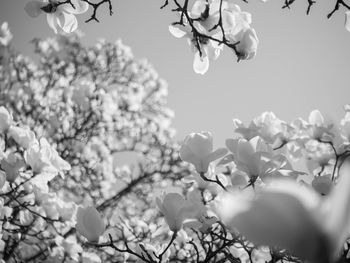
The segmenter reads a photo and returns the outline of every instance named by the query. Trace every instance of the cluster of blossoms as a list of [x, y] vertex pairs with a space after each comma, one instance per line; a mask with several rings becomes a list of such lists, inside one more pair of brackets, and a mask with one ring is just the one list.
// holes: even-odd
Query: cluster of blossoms
[[[256, 32], [251, 26], [252, 19], [250, 13], [242, 11], [240, 7], [231, 0], [195, 0], [191, 7], [190, 0], [184, 0], [181, 5], [179, 1], [173, 0], [175, 7], [172, 11], [179, 13], [180, 19], [168, 27], [171, 34], [178, 38], [186, 38], [194, 54], [193, 68], [196, 73], [205, 74], [209, 68], [209, 61], [217, 59], [225, 45], [234, 51], [239, 61], [255, 58], [259, 42]], [[42, 14], [46, 14], [48, 25], [52, 28], [55, 33], [73, 33], [78, 27], [78, 22], [76, 16], [87, 12], [90, 6], [93, 10], [90, 18], [86, 22], [93, 20], [99, 22], [97, 15], [97, 9], [105, 3], [108, 3], [110, 16], [113, 14], [111, 0], [101, 0], [97, 3], [86, 0], [31, 0], [25, 4], [24, 8], [27, 14], [31, 17], [35, 18]], [[327, 15], [329, 19], [339, 7], [341, 5], [350, 10], [350, 7], [343, 1], [338, 0], [333, 11]], [[345, 28], [350, 32], [350, 11], [345, 11]], [[285, 1], [283, 8], [290, 7], [295, 1]], [[316, 1], [308, 1], [309, 5], [306, 13], [309, 14], [311, 7]], [[170, 0], [166, 0], [162, 8], [168, 5]], [[264, 3], [268, 0], [260, 0]]]
[[[248, 126], [234, 119], [234, 129], [238, 136], [226, 140], [225, 147], [214, 149], [212, 135], [208, 132], [193, 133], [187, 136], [180, 146], [174, 140], [174, 131], [171, 126], [172, 112], [166, 106], [167, 86], [147, 62], [135, 60], [129, 48], [118, 41], [113, 44], [101, 41], [92, 47], [82, 47], [78, 35], [65, 36], [61, 35], [51, 39], [33, 41], [40, 60], [36, 63], [12, 50], [10, 42], [12, 36], [7, 27], [3, 25], [0, 39], [7, 39], [0, 45], [0, 103], [5, 106], [0, 108], [0, 255], [5, 262], [200, 262], [299, 262], [304, 259], [315, 262], [331, 262], [340, 255], [344, 260], [349, 257], [348, 231], [349, 211], [349, 180], [346, 160], [350, 153], [350, 106], [345, 107], [346, 114], [337, 127], [326, 121], [320, 112], [316, 110], [310, 113], [308, 120], [298, 119], [288, 124], [269, 111], [255, 118]], [[132, 159], [132, 164], [122, 164], [122, 158]], [[231, 6], [226, 17], [230, 20], [233, 6]], [[209, 7], [197, 3], [198, 10]]]
[[[221, 222], [231, 234], [230, 240], [239, 248], [243, 245], [235, 240], [238, 232], [256, 245], [283, 248], [293, 255], [312, 262], [332, 262], [340, 257], [349, 258], [350, 254], [343, 246], [349, 236], [349, 205], [350, 168], [346, 160], [350, 155], [350, 106], [345, 106], [346, 113], [338, 128], [326, 122], [320, 112], [316, 110], [310, 113], [308, 122], [300, 118], [289, 124], [280, 120], [272, 112], [266, 112], [252, 121], [248, 127], [238, 120], [234, 119], [235, 131], [240, 137], [226, 140], [226, 149], [213, 150], [213, 138], [209, 132], [194, 133], [187, 136], [180, 150], [180, 157], [194, 166], [197, 173], [193, 190], [201, 193], [202, 206], [196, 205], [198, 211], [205, 212], [208, 219], [211, 213], [217, 218], [210, 223]], [[207, 223], [199, 218], [194, 209], [194, 207], [177, 213], [176, 222], [195, 218], [203, 224]], [[283, 260], [283, 255], [271, 250], [261, 262], [270, 262], [273, 258]], [[247, 249], [240, 257], [243, 263], [251, 252]], [[187, 207], [192, 203], [193, 193], [189, 192]], [[301, 170], [296, 170], [291, 164], [296, 163]], [[219, 188], [210, 188], [209, 184], [216, 184]], [[306, 165], [299, 165], [304, 161]]]
[[[114, 242], [131, 245], [137, 242], [150, 243], [146, 234], [135, 241], [132, 236], [146, 233], [146, 229], [138, 227], [140, 222], [155, 229], [159, 229], [159, 238], [166, 237], [167, 233], [164, 229], [160, 229], [160, 217], [150, 205], [158, 192], [172, 184], [176, 185], [178, 180], [190, 171], [177, 155], [178, 144], [173, 140], [174, 131], [170, 125], [173, 114], [166, 106], [167, 86], [148, 62], [135, 60], [130, 49], [119, 41], [112, 43], [101, 41], [91, 48], [82, 46], [79, 35], [59, 36], [45, 40], [35, 40], [35, 51], [41, 57], [37, 64], [13, 50], [9, 41], [0, 51], [0, 80], [1, 84], [0, 103], [12, 113], [14, 123], [21, 123], [21, 128], [11, 128], [26, 149], [22, 158], [36, 176], [30, 180], [47, 194], [39, 196], [46, 201], [36, 205], [50, 211], [50, 217], [43, 212], [33, 217], [45, 216], [44, 220], [50, 229], [41, 228], [40, 242], [29, 244], [34, 249], [26, 251], [20, 249], [27, 233], [18, 225], [21, 236], [12, 235], [12, 231], [8, 236], [17, 240], [4, 247], [3, 254], [7, 261], [23, 261], [28, 262], [39, 261], [72, 262], [118, 262], [128, 259], [128, 253], [117, 253], [112, 249], [97, 247], [84, 247], [98, 242], [99, 237], [107, 230], [100, 242], [108, 241], [110, 233]], [[56, 208], [65, 205], [69, 207], [73, 218], [63, 220]], [[18, 160], [17, 153], [6, 161], [12, 163]], [[9, 32], [5, 24], [1, 36], [7, 37]], [[118, 160], [129, 158], [133, 161], [124, 164]], [[6, 170], [7, 179], [14, 177], [10, 170]], [[62, 223], [58, 232], [51, 226]], [[18, 206], [17, 211], [26, 209]], [[63, 176], [54, 176], [59, 172]], [[57, 198], [59, 205], [55, 205]]]
[[[77, 205], [60, 193], [49, 191], [48, 183], [57, 176], [64, 176], [71, 168], [69, 164], [60, 157], [54, 147], [49, 144], [45, 138], [37, 139], [36, 135], [29, 127], [16, 124], [6, 108], [0, 106], [0, 180], [1, 228], [0, 251], [2, 262], [17, 262], [18, 260], [27, 262], [36, 261], [41, 255], [46, 247], [52, 247], [51, 260], [62, 259], [67, 252], [73, 257], [80, 257], [77, 253], [83, 249], [77, 245], [66, 252], [62, 247], [70, 247], [74, 240], [64, 236], [67, 230], [74, 227], [76, 223], [76, 213]], [[88, 217], [83, 218], [78, 218], [78, 226]]]
[[240, 7], [229, 0], [212, 0], [208, 1], [202, 0], [198, 0], [194, 2], [191, 12], [187, 11], [187, 5], [180, 9], [181, 20], [168, 27], [170, 31], [176, 38], [187, 38], [192, 50], [195, 53], [193, 67], [195, 72], [201, 74], [205, 74], [209, 67], [209, 60], [216, 60], [225, 45], [234, 50], [239, 60], [250, 59], [254, 57], [256, 53], [258, 44], [258, 39], [254, 29], [251, 26], [251, 14], [241, 11]]

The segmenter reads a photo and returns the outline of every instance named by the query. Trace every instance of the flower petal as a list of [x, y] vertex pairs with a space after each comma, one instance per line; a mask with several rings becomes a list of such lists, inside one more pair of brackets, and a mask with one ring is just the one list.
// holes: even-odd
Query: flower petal
[[194, 56], [193, 68], [196, 73], [204, 75], [208, 70], [209, 68], [209, 60], [207, 56], [203, 57], [200, 56], [199, 51], [197, 51]]
[[350, 11], [346, 11], [345, 14], [345, 29], [350, 32]]
[[169, 25], [169, 31], [173, 36], [177, 38], [181, 38], [185, 36], [187, 33], [188, 32], [184, 31], [178, 27], [177, 26]]
[[84, 13], [88, 10], [89, 6], [89, 4], [83, 1], [79, 0], [71, 0], [71, 2], [74, 6], [74, 7], [70, 4], [64, 4], [62, 7], [62, 11], [72, 14], [80, 14]]
[[53, 29], [56, 35], [58, 32], [57, 27], [58, 25], [56, 17], [52, 14], [47, 14], [47, 20], [49, 27]]
[[323, 125], [324, 121], [324, 120], [323, 116], [319, 110], [313, 110], [310, 114], [308, 119], [310, 124], [312, 125], [321, 126]]
[[209, 163], [218, 159], [222, 157], [227, 154], [228, 150], [225, 148], [220, 148], [212, 152], [208, 155], [207, 160]]
[[231, 227], [237, 227], [240, 233], [247, 237], [250, 241], [256, 244], [282, 247], [287, 249], [296, 255], [304, 259], [311, 259], [320, 258], [329, 256], [327, 249], [327, 241], [322, 230], [313, 217], [312, 213], [308, 211], [301, 201], [294, 196], [287, 193], [279, 192], [265, 192], [252, 202], [249, 210], [239, 214], [232, 219], [229, 223]]
[[71, 33], [75, 31], [77, 29], [78, 25], [77, 19], [76, 19], [75, 15], [63, 12], [62, 12], [60, 16], [58, 18], [58, 23], [62, 30], [67, 33]]
[[207, 2], [203, 0], [197, 0], [194, 4], [191, 11], [191, 18], [199, 18], [205, 10], [207, 6]]

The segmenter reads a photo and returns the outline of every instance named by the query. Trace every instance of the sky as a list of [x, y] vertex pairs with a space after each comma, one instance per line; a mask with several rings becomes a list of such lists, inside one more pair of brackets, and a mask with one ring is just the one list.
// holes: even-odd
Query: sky
[[[256, 57], [252, 60], [238, 62], [232, 51], [226, 49], [216, 61], [211, 62], [209, 70], [204, 76], [196, 74], [192, 68], [193, 54], [185, 39], [175, 39], [168, 31], [168, 25], [176, 20], [176, 15], [168, 8], [160, 10], [163, 0], [113, 0], [114, 15], [109, 17], [107, 5], [97, 12], [101, 23], [92, 22], [85, 24], [84, 20], [88, 18], [88, 14], [79, 15], [79, 28], [86, 34], [82, 41], [91, 46], [101, 37], [111, 42], [120, 39], [132, 48], [135, 57], [148, 59], [162, 77], [167, 81], [169, 86], [168, 106], [175, 111], [173, 126], [177, 131], [176, 139], [181, 140], [190, 132], [209, 131], [213, 134], [215, 147], [224, 146], [225, 139], [234, 136], [232, 119], [237, 118], [248, 124], [251, 119], [265, 111], [273, 111], [279, 118], [289, 122], [299, 117], [306, 119], [312, 110], [319, 109], [328, 118], [338, 121], [344, 116], [343, 106], [350, 103], [350, 33], [344, 29], [345, 9], [340, 9], [329, 21], [325, 16], [332, 10], [335, 0], [319, 1], [313, 7], [309, 16], [306, 15], [307, 1], [296, 1], [290, 9], [281, 9], [284, 1], [272, 0], [265, 3], [259, 0], [249, 0], [248, 4], [240, 0], [235, 1], [243, 10], [251, 13], [253, 19], [252, 26], [256, 31], [260, 42]], [[14, 47], [25, 54], [32, 55], [33, 47], [29, 42], [36, 37], [47, 37], [55, 35], [48, 26], [44, 15], [34, 19], [28, 17], [24, 10], [27, 0], [0, 0], [0, 23], [7, 21], [14, 36], [13, 43]]]

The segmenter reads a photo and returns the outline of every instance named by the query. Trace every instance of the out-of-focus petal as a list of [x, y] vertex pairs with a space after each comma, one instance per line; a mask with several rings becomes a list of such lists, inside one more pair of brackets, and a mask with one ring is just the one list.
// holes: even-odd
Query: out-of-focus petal
[[282, 247], [287, 249], [296, 255], [304, 259], [308, 259], [312, 260], [321, 257], [322, 252], [325, 257], [329, 256], [327, 249], [327, 241], [321, 228], [314, 219], [311, 213], [306, 208], [300, 200], [294, 196], [287, 193], [279, 192], [265, 192], [254, 201], [253, 201], [249, 210], [239, 214], [230, 221], [229, 225], [238, 229], [240, 233], [247, 237], [250, 241], [256, 244]]
[[218, 159], [222, 157], [226, 154], [227, 154], [228, 150], [225, 148], [220, 148], [214, 151], [209, 154], [207, 159], [209, 163]]

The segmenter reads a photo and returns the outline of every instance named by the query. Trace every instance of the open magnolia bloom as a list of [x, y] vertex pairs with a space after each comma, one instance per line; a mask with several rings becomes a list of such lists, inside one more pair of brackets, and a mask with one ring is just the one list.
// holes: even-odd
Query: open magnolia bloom
[[253, 196], [251, 192], [235, 194], [229, 194], [223, 197], [218, 206], [218, 212], [225, 223], [233, 231], [237, 230], [250, 241], [257, 245], [275, 246], [286, 249], [296, 256], [312, 262], [332, 262], [337, 256], [350, 231], [350, 164], [345, 164], [340, 175], [340, 180], [328, 196], [323, 198], [311, 188], [303, 186], [292, 180], [274, 180], [264, 190]]
[[223, 148], [220, 148], [214, 151], [213, 150], [213, 139], [211, 133], [207, 132], [203, 132], [199, 133], [192, 133], [186, 136], [182, 145], [180, 149], [180, 156], [183, 161], [191, 163], [194, 165], [198, 173], [204, 173], [208, 171], [209, 164], [214, 161], [222, 157], [227, 153], [227, 149]]
[[78, 23], [75, 15], [84, 13], [88, 10], [89, 4], [83, 1], [77, 0], [71, 0], [72, 5], [68, 3], [63, 4], [59, 4], [59, 1], [51, 0], [45, 0], [41, 1], [37, 0], [33, 0], [28, 2], [25, 7], [25, 10], [30, 17], [36, 17], [43, 13], [47, 13], [47, 21], [49, 25], [54, 31], [57, 35], [59, 29], [61, 29], [66, 33], [70, 33], [76, 30], [78, 26]]

